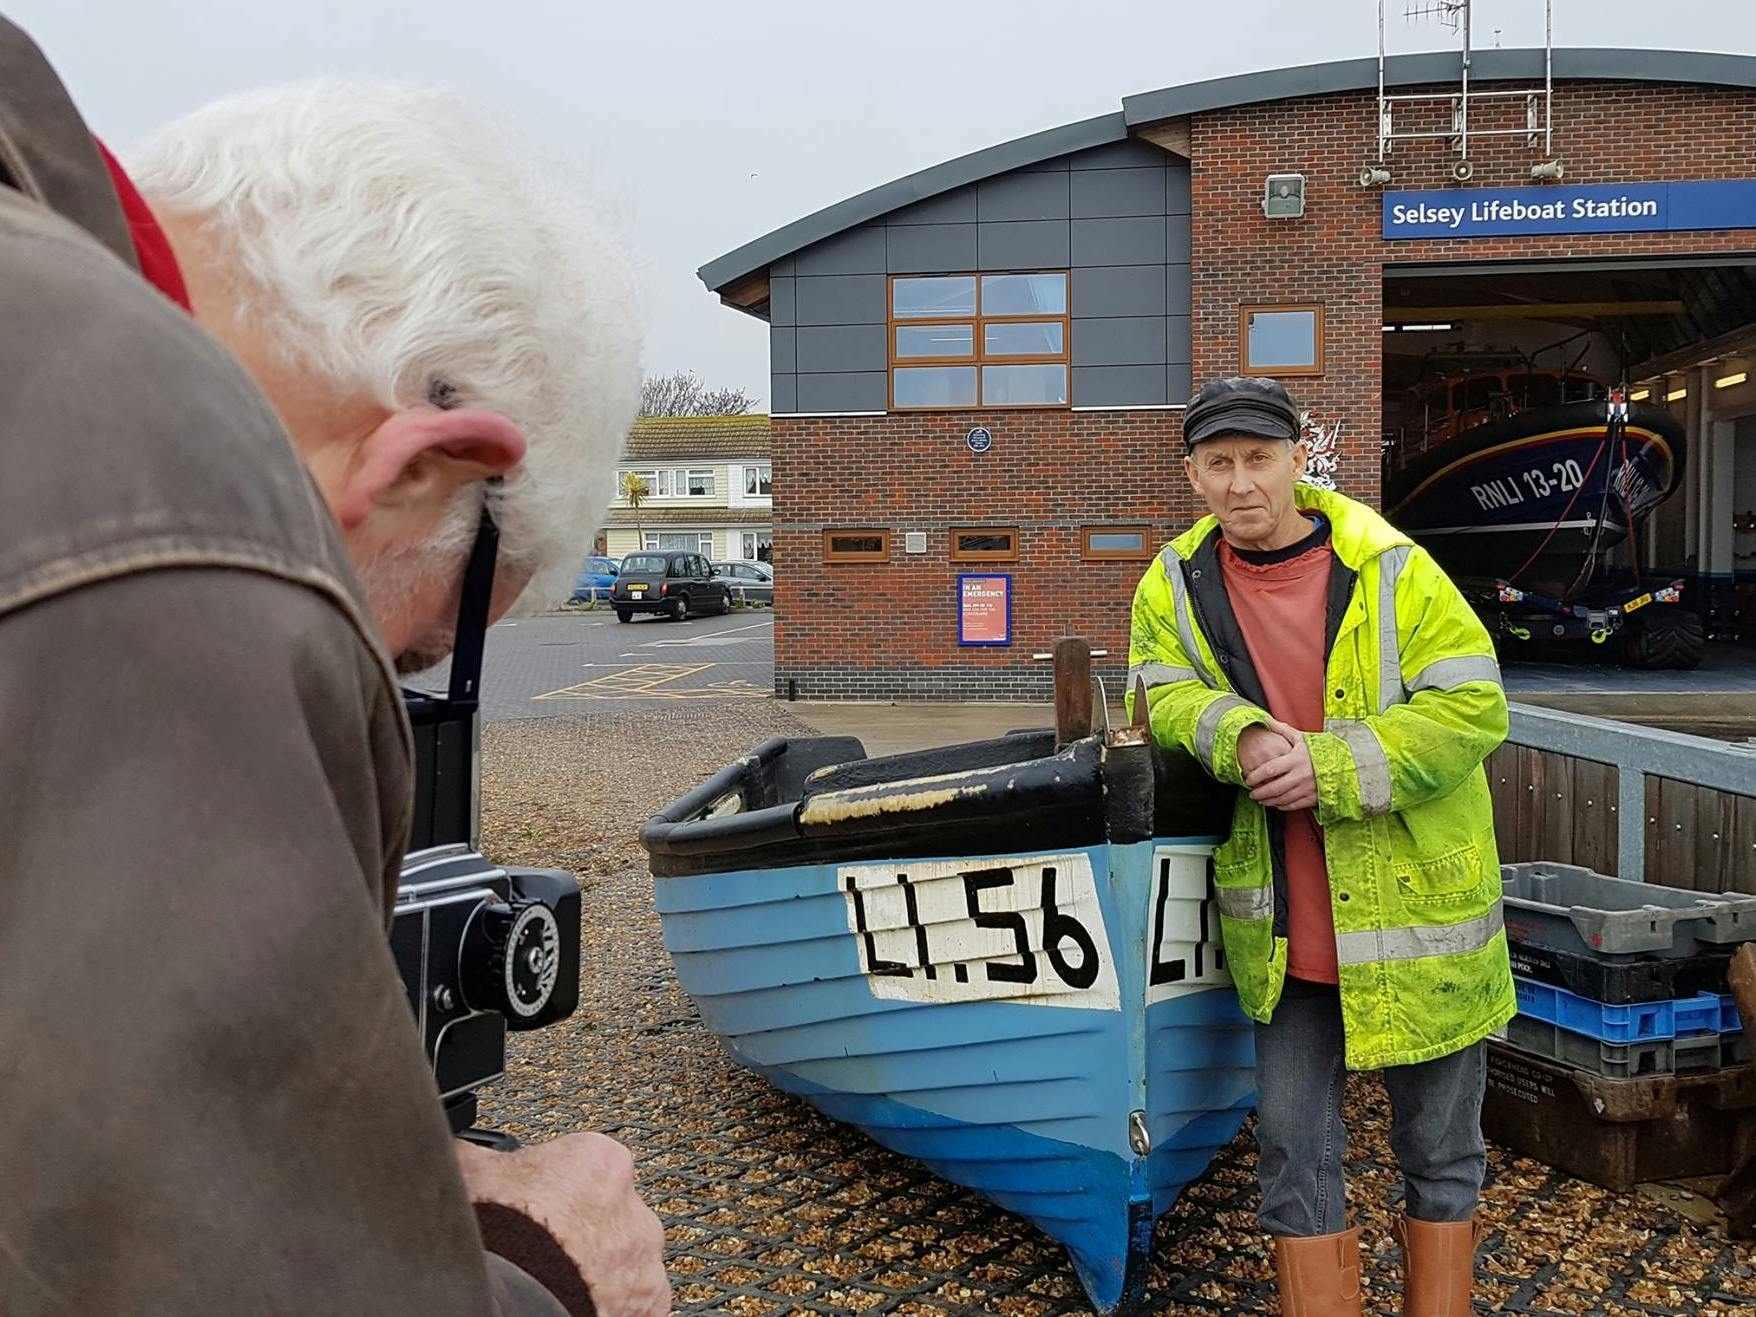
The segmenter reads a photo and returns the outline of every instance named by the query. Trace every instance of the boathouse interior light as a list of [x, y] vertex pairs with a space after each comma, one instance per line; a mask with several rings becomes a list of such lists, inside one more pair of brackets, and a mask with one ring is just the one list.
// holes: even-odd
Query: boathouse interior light
[[1635, 402], [1643, 401], [1649, 399], [1651, 395], [1651, 389], [1647, 387], [1642, 387], [1632, 391], [1629, 395], [1629, 400]]
[[1688, 391], [1686, 383], [1675, 383], [1665, 394], [1665, 399], [1667, 403], [1681, 400], [1687, 397]]
[[1264, 216], [1271, 218], [1297, 218], [1303, 216], [1305, 209], [1305, 180], [1302, 174], [1274, 174], [1267, 177], [1262, 205]]
[[1733, 357], [1724, 362], [1722, 366], [1724, 373], [1715, 378], [1715, 388], [1730, 388], [1744, 383], [1749, 377], [1747, 359], [1740, 357]]

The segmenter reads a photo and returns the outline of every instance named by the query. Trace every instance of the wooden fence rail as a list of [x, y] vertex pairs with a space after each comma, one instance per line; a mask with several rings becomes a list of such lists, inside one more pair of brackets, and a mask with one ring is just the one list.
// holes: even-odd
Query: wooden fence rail
[[1502, 861], [1547, 860], [1582, 865], [1600, 872], [1694, 890], [1756, 893], [1756, 748], [1514, 703], [1509, 740], [1487, 761]]

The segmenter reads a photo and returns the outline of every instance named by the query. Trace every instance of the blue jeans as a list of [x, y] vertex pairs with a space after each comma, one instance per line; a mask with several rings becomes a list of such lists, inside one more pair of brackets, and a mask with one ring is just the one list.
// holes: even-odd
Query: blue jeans
[[[1304, 1237], [1332, 1234], [1347, 1229], [1346, 1190], [1342, 1167], [1347, 1137], [1340, 1110], [1345, 1072], [1339, 993], [1336, 987], [1289, 980], [1271, 1023], [1256, 1025], [1260, 1223], [1272, 1235]], [[1485, 1085], [1486, 1043], [1478, 1043], [1455, 1054], [1419, 1064], [1387, 1068], [1382, 1073], [1392, 1107], [1391, 1145], [1405, 1180], [1405, 1213], [1421, 1222], [1467, 1221], [1476, 1208], [1487, 1162], [1480, 1118]]]

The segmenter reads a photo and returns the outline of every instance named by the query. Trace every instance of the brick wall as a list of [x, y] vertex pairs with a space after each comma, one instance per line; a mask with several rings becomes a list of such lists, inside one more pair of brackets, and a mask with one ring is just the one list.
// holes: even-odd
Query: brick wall
[[[1180, 413], [1161, 409], [1119, 412], [1027, 411], [851, 417], [775, 417], [776, 687], [783, 696], [793, 680], [798, 698], [1004, 699], [1050, 692], [1049, 666], [1029, 660], [1065, 631], [1082, 634], [1113, 654], [1112, 667], [1125, 659], [1128, 602], [1146, 562], [1081, 562], [1080, 526], [1104, 522], [1146, 522], [1156, 547], [1198, 513], [1180, 465]], [[956, 577], [961, 572], [989, 570], [1013, 575], [1013, 644], [1006, 648], [960, 648], [957, 643]], [[1020, 562], [1010, 564], [960, 563], [950, 559], [949, 527], [960, 524], [1015, 526], [1020, 530]], [[825, 564], [820, 557], [823, 528], [870, 526], [891, 531], [889, 563]], [[969, 452], [964, 436], [974, 424], [991, 428], [994, 446], [983, 455]], [[927, 531], [928, 552], [907, 555], [902, 536], [909, 530]]]
[[[1240, 304], [1321, 301], [1326, 307], [1326, 374], [1287, 383], [1323, 422], [1342, 420], [1340, 489], [1375, 502], [1378, 492], [1383, 265], [1440, 261], [1694, 254], [1756, 250], [1756, 232], [1654, 233], [1386, 241], [1381, 237], [1382, 192], [1356, 182], [1361, 166], [1376, 162], [1376, 93], [1349, 93], [1240, 107], [1197, 116], [1191, 124], [1193, 361], [1196, 381], [1237, 370]], [[1756, 94], [1728, 89], [1597, 82], [1556, 85], [1553, 153], [1564, 161], [1567, 184], [1756, 177]], [[1528, 168], [1541, 158], [1520, 137], [1472, 139], [1470, 188], [1532, 186]], [[1397, 144], [1388, 163], [1394, 190], [1452, 187], [1454, 155], [1441, 142]], [[1306, 217], [1269, 221], [1260, 210], [1263, 181], [1275, 172], [1301, 172], [1306, 178]], [[1449, 126], [1448, 109], [1399, 109], [1398, 128], [1438, 130]], [[1524, 107], [1471, 112], [1476, 126], [1508, 126]]]
[[[1029, 659], [1065, 630], [1084, 635], [1114, 655], [1105, 671], [1115, 694], [1125, 653], [1129, 598], [1145, 563], [1081, 563], [1078, 527], [1091, 522], [1137, 520], [1151, 523], [1157, 543], [1186, 527], [1199, 510], [1180, 470], [1180, 413], [1144, 410], [1120, 412], [1017, 412], [775, 418], [776, 690], [803, 699], [1010, 699], [1048, 696], [1049, 667]], [[1599, 235], [1385, 242], [1380, 236], [1381, 192], [1356, 184], [1360, 166], [1375, 157], [1375, 95], [1352, 93], [1243, 107], [1199, 116], [1191, 125], [1194, 373], [1197, 380], [1238, 369], [1238, 307], [1250, 302], [1321, 301], [1326, 306], [1326, 374], [1289, 384], [1323, 422], [1342, 420], [1340, 486], [1357, 497], [1377, 501], [1383, 263], [1756, 251], [1751, 232]], [[1756, 176], [1756, 94], [1726, 90], [1591, 82], [1556, 87], [1555, 148], [1571, 184]], [[974, 567], [949, 561], [947, 528], [964, 523], [1019, 526], [1021, 561], [996, 567], [1014, 577], [1014, 644], [1008, 649], [959, 649], [955, 576]], [[1520, 139], [1483, 139], [1472, 147], [1476, 187], [1527, 185], [1532, 154]], [[824, 564], [820, 531], [835, 527], [882, 526], [892, 533], [889, 563]], [[1396, 189], [1449, 187], [1452, 156], [1437, 143], [1399, 146], [1390, 164]], [[1267, 221], [1259, 206], [1263, 178], [1271, 172], [1301, 172], [1307, 178], [1307, 215], [1298, 221]], [[968, 452], [963, 436], [973, 424], [992, 428], [995, 446], [983, 456]], [[928, 553], [906, 555], [901, 535], [909, 529], [928, 531]]]

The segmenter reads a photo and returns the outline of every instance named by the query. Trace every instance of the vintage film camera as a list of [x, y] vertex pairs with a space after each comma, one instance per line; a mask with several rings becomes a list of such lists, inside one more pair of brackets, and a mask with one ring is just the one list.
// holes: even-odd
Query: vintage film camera
[[[415, 814], [411, 840], [402, 869], [390, 937], [393, 951], [452, 1129], [460, 1135], [475, 1125], [478, 1088], [504, 1074], [506, 1031], [541, 1028], [570, 1016], [578, 1005], [581, 902], [577, 883], [570, 872], [495, 865], [479, 853], [479, 679], [499, 534], [485, 508], [464, 578], [454, 653], [446, 696], [404, 689], [416, 750]], [[488, 1143], [506, 1138], [475, 1131]]]

